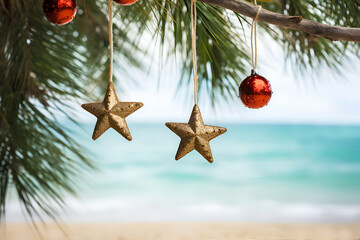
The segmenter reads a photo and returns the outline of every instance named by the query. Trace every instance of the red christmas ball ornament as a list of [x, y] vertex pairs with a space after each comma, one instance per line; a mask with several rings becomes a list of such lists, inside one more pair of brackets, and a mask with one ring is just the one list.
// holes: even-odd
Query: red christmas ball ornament
[[272, 95], [272, 91], [271, 86], [268, 80], [265, 78], [255, 73], [255, 71], [252, 71], [252, 74], [242, 81], [239, 88], [239, 96], [244, 105], [249, 108], [256, 109], [261, 108], [267, 105], [270, 100]]
[[45, 0], [43, 4], [43, 10], [46, 17], [50, 22], [59, 25], [63, 25], [68, 23], [73, 20], [76, 14], [77, 4], [75, 0]]
[[139, 0], [112, 0], [116, 3], [122, 5], [131, 5], [137, 2]]

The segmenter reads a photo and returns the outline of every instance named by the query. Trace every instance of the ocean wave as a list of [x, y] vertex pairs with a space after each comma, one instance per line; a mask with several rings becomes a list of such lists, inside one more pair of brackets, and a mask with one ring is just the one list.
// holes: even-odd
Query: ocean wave
[[[76, 199], [67, 199], [68, 205], [61, 213], [60, 217], [63, 221], [78, 222], [129, 222], [138, 221], [142, 222], [147, 221], [225, 221], [248, 222], [279, 222], [287, 223], [291, 222], [320, 223], [358, 223], [360, 220], [360, 204], [317, 204], [304, 202], [294, 203], [279, 202], [271, 200], [261, 201], [251, 201], [230, 205], [213, 202], [208, 202], [193, 204], [182, 204], [178, 202], [171, 203], [158, 201], [136, 200], [129, 200], [124, 201], [119, 198], [107, 198], [103, 199], [83, 201]], [[23, 211], [17, 202], [11, 202], [7, 209], [6, 220], [10, 222], [19, 221], [24, 221]], [[46, 216], [41, 216], [47, 219]]]

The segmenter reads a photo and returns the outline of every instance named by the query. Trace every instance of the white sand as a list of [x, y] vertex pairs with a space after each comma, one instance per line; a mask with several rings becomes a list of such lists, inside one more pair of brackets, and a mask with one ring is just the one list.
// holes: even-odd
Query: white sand
[[[208, 223], [173, 222], [169, 223], [84, 223], [64, 224], [60, 225], [61, 229], [52, 223], [45, 226], [39, 225], [42, 238], [46, 240], [119, 240], [236, 240], [240, 239], [247, 240], [360, 240], [360, 224], [339, 225], [323, 224], [256, 224], [234, 223]], [[41, 239], [31, 225], [21, 224], [9, 223], [1, 227], [0, 239], [9, 240], [30, 240]]]

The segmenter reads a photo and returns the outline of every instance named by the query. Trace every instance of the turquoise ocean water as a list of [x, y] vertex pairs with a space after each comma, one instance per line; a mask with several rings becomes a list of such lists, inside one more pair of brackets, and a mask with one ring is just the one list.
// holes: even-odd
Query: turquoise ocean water
[[[83, 176], [84, 181], [79, 184], [79, 197], [67, 197], [68, 206], [62, 218], [71, 221], [231, 221], [258, 222], [360, 222], [360, 126], [321, 126], [299, 125], [226, 125], [228, 132], [211, 141], [214, 163], [210, 164], [194, 151], [178, 161], [173, 160], [179, 143], [179, 138], [162, 124], [129, 124], [134, 139], [129, 143], [113, 130], [109, 130], [95, 142], [91, 140], [93, 124], [87, 124], [75, 130], [75, 136], [86, 148], [100, 170]], [[20, 211], [14, 203], [9, 210], [8, 217], [9, 221], [19, 219]]]

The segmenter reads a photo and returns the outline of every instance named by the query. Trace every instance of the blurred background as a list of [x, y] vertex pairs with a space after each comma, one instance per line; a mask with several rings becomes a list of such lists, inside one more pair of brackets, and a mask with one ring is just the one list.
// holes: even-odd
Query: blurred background
[[[180, 67], [172, 61], [160, 68], [156, 56], [149, 72], [133, 71], [133, 78], [142, 81], [138, 85], [116, 73], [121, 80], [121, 88], [117, 85], [119, 99], [123, 101], [142, 101], [145, 106], [126, 119], [134, 140], [129, 143], [111, 128], [95, 142], [90, 139], [96, 121], [95, 117], [80, 108], [81, 100], [69, 104], [75, 109], [78, 126], [58, 113], [59, 123], [82, 145], [95, 162], [99, 170], [80, 175], [77, 181], [77, 196], [65, 195], [66, 209], [60, 212], [60, 219], [64, 221], [98, 222], [119, 221], [228, 221], [255, 222], [314, 222], [351, 223], [360, 221], [360, 101], [359, 60], [355, 58], [343, 72], [337, 75], [325, 67], [310, 78], [294, 70], [284, 59], [284, 52], [275, 42], [263, 36], [259, 40], [259, 73], [270, 80], [274, 94], [268, 106], [258, 110], [246, 109], [239, 100], [216, 100], [213, 106], [203, 89], [199, 103], [205, 124], [227, 127], [228, 132], [211, 141], [214, 163], [210, 164], [195, 151], [178, 161], [174, 159], [180, 139], [165, 127], [165, 122], [187, 122], [193, 106], [191, 85], [179, 87]], [[23, 210], [17, 202], [15, 194], [11, 192], [6, 218], [9, 222], [24, 220]]]

